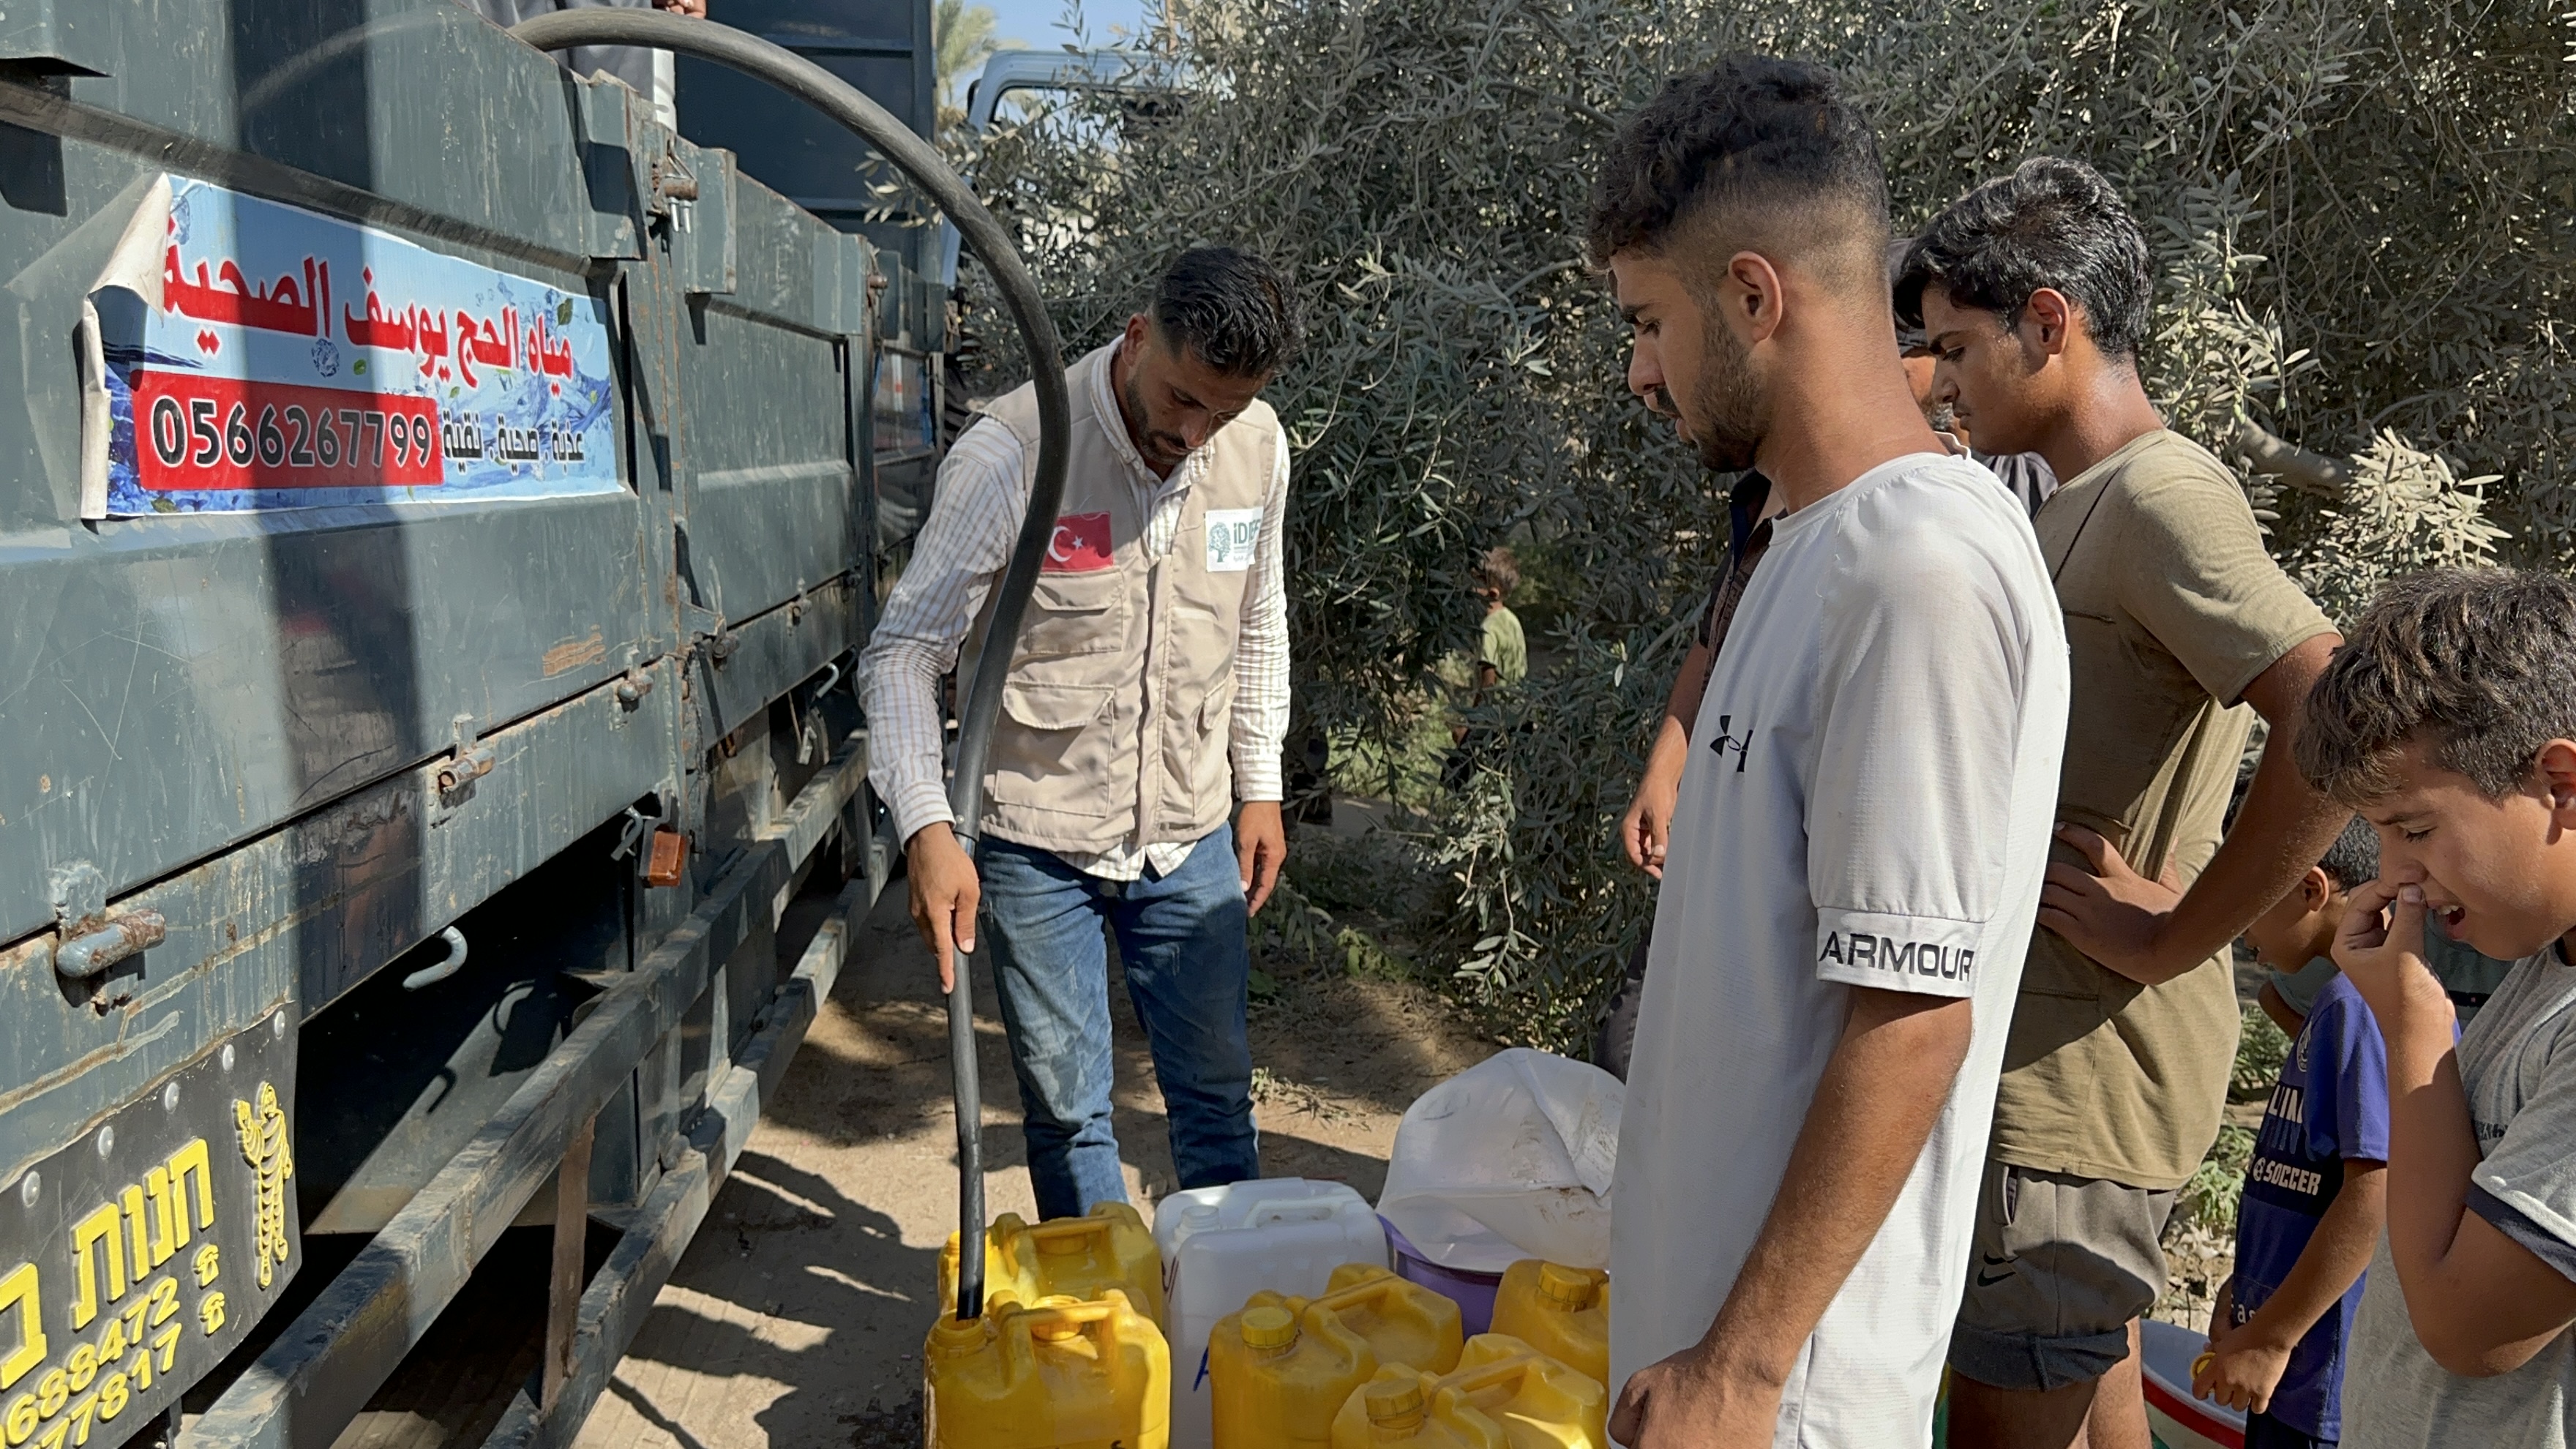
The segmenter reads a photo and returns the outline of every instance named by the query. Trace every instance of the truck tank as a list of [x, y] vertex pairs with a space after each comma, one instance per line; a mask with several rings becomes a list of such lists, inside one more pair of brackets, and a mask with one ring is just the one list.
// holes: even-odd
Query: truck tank
[[[889, 865], [849, 675], [886, 583], [876, 498], [887, 471], [933, 471], [944, 310], [915, 241], [800, 204], [723, 148], [742, 105], [683, 70], [676, 132], [623, 83], [577, 76], [452, 0], [22, 0], [0, 16], [0, 266], [15, 324], [0, 333], [14, 399], [0, 414], [0, 1148], [0, 1433], [44, 1448], [167, 1439], [192, 1388], [191, 1445], [328, 1445], [513, 1222], [558, 1225], [547, 1365], [494, 1441], [536, 1443], [577, 1420], [689, 1237], [816, 1009]], [[886, 46], [882, 101], [926, 126], [927, 4], [822, 7]], [[778, 923], [798, 898], [829, 906], [804, 952], [779, 965]], [[329, 1235], [362, 1245], [317, 1293], [305, 1251]], [[595, 1275], [580, 1249], [591, 1221], [621, 1234]]]

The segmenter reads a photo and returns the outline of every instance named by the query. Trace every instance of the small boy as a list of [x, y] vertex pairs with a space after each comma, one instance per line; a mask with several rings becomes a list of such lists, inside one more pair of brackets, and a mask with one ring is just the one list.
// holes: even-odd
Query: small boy
[[2274, 905], [2245, 929], [2244, 937], [2259, 962], [2274, 974], [2258, 990], [2257, 1004], [2285, 1035], [2297, 1039], [2323, 987], [2338, 973], [2329, 954], [2349, 891], [2377, 877], [2379, 854], [2376, 832], [2356, 816], [2319, 862]]
[[[2388, 1104], [2385, 1050], [2369, 1009], [2351, 983], [2330, 970], [2313, 994], [2267, 1105], [2239, 1208], [2235, 1268], [2213, 1311], [2209, 1351], [2195, 1365], [2193, 1392], [2247, 1412], [2245, 1449], [2302, 1449], [2338, 1443], [2345, 1342], [2374, 1244], [2384, 1221]], [[2326, 959], [2354, 890], [2378, 875], [2379, 847], [2373, 827], [2356, 818], [2294, 888], [2246, 930], [2260, 960], [2274, 967]]]
[[1519, 586], [1520, 574], [1514, 552], [1506, 546], [1495, 546], [1486, 552], [1473, 570], [1475, 592], [1485, 603], [1478, 663], [1478, 688], [1485, 690], [1519, 683], [1528, 674], [1528, 657], [1524, 631], [1517, 616], [1505, 601]]
[[[1469, 705], [1485, 702], [1497, 689], [1519, 683], [1529, 673], [1525, 634], [1518, 618], [1505, 601], [1521, 582], [1516, 558], [1510, 548], [1498, 545], [1484, 552], [1471, 571], [1475, 595], [1485, 604], [1478, 653], [1471, 676], [1451, 679], [1459, 703]], [[1443, 787], [1453, 792], [1464, 789], [1473, 772], [1474, 759], [1490, 731], [1460, 722], [1451, 724], [1452, 747], [1443, 761]]]
[[[2311, 691], [2294, 745], [2298, 766], [2312, 786], [2358, 809], [2381, 836], [2381, 878], [2352, 892], [2332, 955], [2369, 1007], [2385, 1043], [2390, 1104], [2386, 1232], [2372, 1264], [2348, 1346], [2342, 1430], [2346, 1449], [2429, 1449], [2435, 1445], [2567, 1449], [2576, 1419], [2576, 1175], [2576, 871], [2576, 584], [2547, 574], [2489, 570], [2422, 574], [2387, 588]], [[2455, 1005], [2420, 953], [2428, 913], [2455, 939], [2514, 965], [2454, 1048]]]

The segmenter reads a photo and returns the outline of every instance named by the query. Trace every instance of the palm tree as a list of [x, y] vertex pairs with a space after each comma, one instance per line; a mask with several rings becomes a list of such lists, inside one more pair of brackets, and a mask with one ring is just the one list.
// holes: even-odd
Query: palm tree
[[943, 137], [962, 124], [965, 116], [960, 92], [962, 84], [997, 47], [995, 14], [989, 6], [961, 0], [936, 0], [932, 20], [936, 93], [939, 99], [938, 126]]

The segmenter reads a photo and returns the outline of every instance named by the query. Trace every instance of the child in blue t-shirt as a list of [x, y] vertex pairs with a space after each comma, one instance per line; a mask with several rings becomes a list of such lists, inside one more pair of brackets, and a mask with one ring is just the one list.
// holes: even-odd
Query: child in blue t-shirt
[[[2268, 1102], [2240, 1203], [2235, 1269], [2214, 1307], [2209, 1349], [2194, 1366], [2194, 1393], [2248, 1412], [2245, 1449], [2304, 1449], [2338, 1442], [2345, 1342], [2384, 1219], [2389, 1110], [2385, 1047], [2370, 1010], [2350, 982], [2337, 972], [2319, 984]], [[2356, 818], [2305, 878], [2245, 933], [2260, 959], [2277, 971], [2292, 971], [2329, 954], [2352, 889], [2378, 875], [2378, 838], [2371, 826]]]

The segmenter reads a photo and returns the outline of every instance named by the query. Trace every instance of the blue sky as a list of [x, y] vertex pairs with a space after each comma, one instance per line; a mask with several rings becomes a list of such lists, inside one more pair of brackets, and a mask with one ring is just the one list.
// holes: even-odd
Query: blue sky
[[[1052, 48], [1073, 42], [1072, 33], [1057, 27], [1067, 16], [1066, 0], [977, 0], [996, 12], [996, 36], [1032, 48]], [[1089, 44], [1096, 47], [1117, 43], [1120, 31], [1131, 35], [1140, 27], [1145, 0], [1083, 0], [1081, 10]]]

